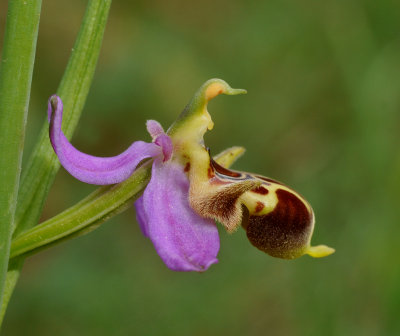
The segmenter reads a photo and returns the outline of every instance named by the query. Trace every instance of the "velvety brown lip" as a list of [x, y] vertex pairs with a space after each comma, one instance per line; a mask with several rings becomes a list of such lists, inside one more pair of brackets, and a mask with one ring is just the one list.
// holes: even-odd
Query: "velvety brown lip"
[[274, 210], [265, 215], [258, 216], [256, 215], [250, 216], [246, 229], [248, 238], [254, 246], [272, 256], [288, 259], [296, 257], [295, 253], [303, 248], [307, 243], [312, 228], [313, 216], [299, 197], [292, 193], [279, 188], [276, 192], [278, 202]]

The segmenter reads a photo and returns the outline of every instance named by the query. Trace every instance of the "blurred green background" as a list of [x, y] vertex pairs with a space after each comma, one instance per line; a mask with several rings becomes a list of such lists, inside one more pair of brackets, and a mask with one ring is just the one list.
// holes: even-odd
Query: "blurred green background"
[[[222, 78], [233, 86], [249, 90], [247, 96], [219, 97], [210, 103], [209, 109], [216, 126], [206, 137], [206, 144], [216, 153], [232, 145], [246, 146], [247, 152], [234, 168], [255, 172], [284, 181], [308, 198], [315, 210], [317, 221], [313, 242], [326, 244], [336, 248], [335, 255], [317, 260], [306, 256], [294, 261], [274, 259], [253, 248], [242, 230], [230, 236], [221, 229], [220, 262], [204, 274], [173, 273], [164, 266], [149, 241], [140, 234], [133, 208], [103, 225], [91, 234], [46, 251], [28, 260], [10, 305], [4, 325], [3, 335], [396, 335], [400, 335], [400, 195], [400, 2], [395, 0], [293, 1], [289, 0], [229, 1], [142, 0], [138, 1], [114, 1], [96, 74], [83, 116], [72, 141], [78, 148], [93, 155], [116, 155], [138, 139], [150, 140], [144, 126], [146, 119], [157, 119], [167, 128], [203, 82], [212, 77]], [[45, 116], [47, 98], [55, 92], [65, 67], [84, 12], [86, 1], [44, 1], [31, 100], [26, 148], [31, 149]], [[87, 195], [94, 187], [78, 182], [60, 169], [42, 218], [49, 218]], [[6, 0], [0, 3], [1, 37], [4, 31]]]

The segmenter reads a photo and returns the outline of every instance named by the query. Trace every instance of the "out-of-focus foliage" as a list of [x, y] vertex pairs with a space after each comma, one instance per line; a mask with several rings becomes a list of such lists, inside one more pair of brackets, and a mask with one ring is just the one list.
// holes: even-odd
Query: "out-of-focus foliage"
[[[95, 155], [115, 155], [137, 139], [148, 139], [144, 125], [146, 119], [158, 119], [166, 128], [173, 121], [199, 86], [210, 77], [221, 77], [233, 86], [248, 89], [248, 96], [220, 97], [211, 103], [209, 109], [217, 126], [205, 138], [213, 153], [233, 145], [244, 145], [248, 152], [236, 165], [237, 169], [253, 171], [284, 181], [305, 195], [314, 207], [317, 219], [314, 243], [325, 243], [338, 249], [333, 256], [319, 260], [304, 257], [295, 261], [282, 261], [263, 254], [248, 243], [243, 229], [231, 236], [221, 231], [220, 263], [204, 274], [173, 273], [164, 266], [151, 245], [140, 233], [133, 209], [115, 218], [93, 233], [31, 258], [27, 263], [9, 308], [4, 326], [5, 335], [230, 335], [400, 335], [400, 243], [400, 196], [400, 2], [392, 0], [315, 1], [265, 0], [255, 1], [114, 1], [98, 68], [82, 120], [73, 140], [78, 148]], [[45, 115], [47, 97], [55, 91], [65, 66], [84, 11], [84, 1], [45, 1], [43, 8], [28, 127], [27, 150], [31, 148]], [[82, 184], [61, 170], [51, 193], [43, 218], [47, 218], [76, 202], [95, 188]], [[1, 34], [4, 28], [5, 4], [0, 4]]]

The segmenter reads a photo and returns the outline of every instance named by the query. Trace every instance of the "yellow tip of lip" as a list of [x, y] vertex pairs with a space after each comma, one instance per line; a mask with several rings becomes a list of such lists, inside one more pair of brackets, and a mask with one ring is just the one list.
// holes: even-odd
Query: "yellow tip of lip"
[[335, 251], [336, 250], [332, 248], [325, 245], [320, 245], [316, 246], [311, 246], [307, 249], [306, 254], [310, 255], [312, 257], [316, 258], [320, 258], [328, 256], [334, 253]]

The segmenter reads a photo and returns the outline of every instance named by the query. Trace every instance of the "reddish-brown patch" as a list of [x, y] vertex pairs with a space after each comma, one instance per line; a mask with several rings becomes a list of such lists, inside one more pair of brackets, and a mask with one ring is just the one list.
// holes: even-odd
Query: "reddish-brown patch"
[[260, 186], [256, 188], [251, 190], [251, 192], [257, 193], [258, 194], [265, 195], [269, 193], [268, 189], [264, 188], [266, 187]]
[[187, 162], [184, 169], [184, 172], [189, 172], [190, 168], [190, 162]]
[[208, 175], [209, 179], [213, 178], [215, 175], [214, 170], [211, 165], [210, 167], [209, 165], [208, 171]]
[[259, 201], [257, 201], [257, 206], [256, 204], [255, 212], [259, 212], [263, 210], [264, 206], [265, 207], [263, 203]]

